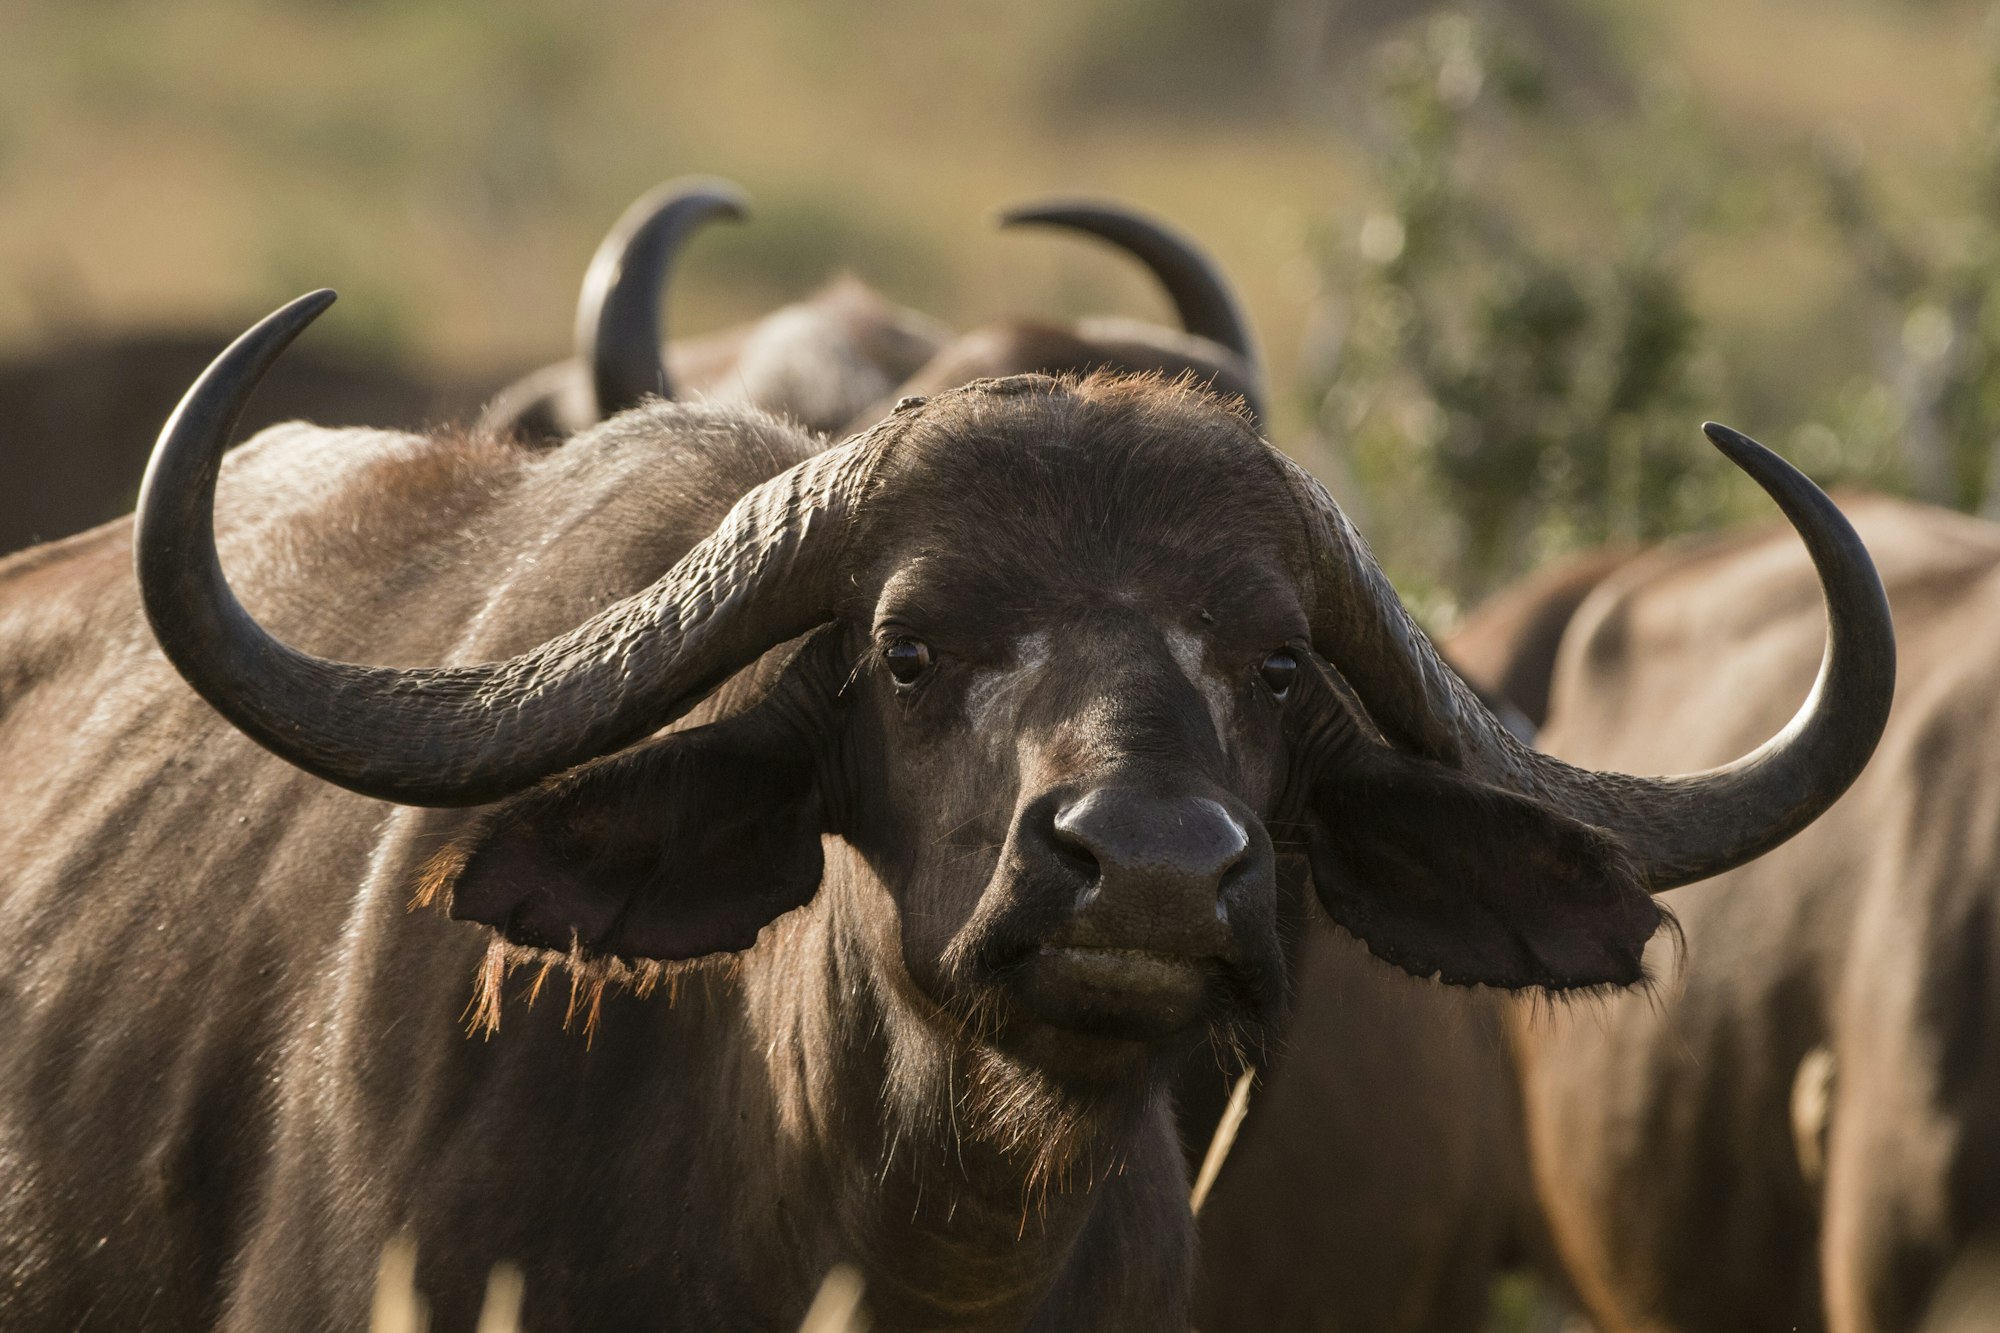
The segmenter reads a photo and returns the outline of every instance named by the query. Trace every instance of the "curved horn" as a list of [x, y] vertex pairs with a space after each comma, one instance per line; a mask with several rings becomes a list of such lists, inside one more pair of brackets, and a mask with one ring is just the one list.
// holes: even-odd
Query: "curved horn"
[[1120, 206], [1082, 201], [1052, 201], [1009, 209], [1001, 217], [1002, 227], [1037, 225], [1058, 227], [1093, 235], [1131, 254], [1149, 269], [1167, 292], [1186, 331], [1220, 344], [1244, 359], [1260, 387], [1264, 375], [1247, 319], [1222, 272], [1193, 241], [1157, 219]]
[[505, 661], [445, 668], [397, 669], [347, 664], [311, 657], [276, 640], [249, 617], [224, 580], [213, 537], [213, 499], [223, 451], [249, 392], [283, 349], [334, 300], [331, 292], [315, 292], [271, 314], [225, 350], [188, 391], [162, 432], [142, 485], [135, 535], [136, 566], [145, 612], [164, 653], [198, 693], [247, 735], [301, 769], [363, 794], [406, 804], [449, 806], [488, 802], [648, 735], [686, 711], [745, 662], [829, 618], [851, 515], [872, 471], [873, 437], [864, 437], [809, 459], [744, 495], [714, 531], [649, 588], [607, 608], [562, 636]]
[[1372, 556], [1323, 487], [1289, 459], [1281, 464], [1309, 524], [1314, 563], [1313, 647], [1337, 663], [1387, 737], [1500, 787], [1537, 797], [1620, 838], [1655, 892], [1721, 873], [1778, 845], [1810, 823], [1846, 790], [1870, 757], [1886, 722], [1894, 688], [1895, 648], [1889, 605], [1871, 559], [1851, 525], [1820, 489], [1776, 454], [1733, 430], [1710, 423], [1703, 428], [1715, 446], [1770, 494], [1806, 544], [1821, 584], [1829, 620], [1820, 676], [1789, 725], [1754, 752], [1720, 768], [1678, 777], [1648, 778], [1580, 770], [1522, 744], [1445, 663], [1405, 610]]
[[670, 181], [653, 189], [630, 206], [600, 244], [587, 271], [579, 299], [575, 335], [576, 357], [589, 373], [599, 420], [631, 407], [650, 395], [670, 399], [674, 396], [663, 355], [663, 290], [677, 253], [695, 231], [715, 218], [743, 219], [747, 211], [747, 197], [735, 184], [717, 178], [688, 177]]

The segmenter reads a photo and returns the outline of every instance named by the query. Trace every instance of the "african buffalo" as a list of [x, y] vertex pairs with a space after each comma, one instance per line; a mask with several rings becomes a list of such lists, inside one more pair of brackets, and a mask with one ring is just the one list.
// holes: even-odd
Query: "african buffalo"
[[[896, 389], [896, 396], [924, 396], [980, 378], [1032, 373], [1082, 375], [1101, 370], [1156, 374], [1168, 379], [1187, 378], [1225, 397], [1242, 398], [1253, 420], [1261, 419], [1264, 409], [1259, 358], [1239, 303], [1218, 269], [1191, 241], [1159, 221], [1125, 207], [1081, 200], [1058, 200], [1012, 209], [1002, 215], [1002, 226], [1050, 226], [1091, 234], [1140, 259], [1165, 289], [1183, 325], [1180, 331], [1125, 317], [1087, 317], [1067, 326], [1020, 318], [993, 323], [954, 339]], [[890, 397], [858, 413], [849, 429], [862, 429], [889, 407]]]
[[[68, 535], [130, 512], [140, 472], [166, 412], [229, 336], [209, 329], [74, 333], [0, 363], [0, 459], [8, 480], [0, 489], [0, 554]], [[455, 380], [419, 377], [375, 357], [306, 349], [277, 368], [249, 414], [255, 427], [300, 417], [333, 423], [365, 423], [414, 429], [471, 411], [506, 378]]]
[[683, 245], [708, 222], [745, 217], [748, 202], [740, 188], [725, 180], [696, 177], [668, 181], [633, 202], [601, 242], [586, 272], [578, 303], [574, 355], [520, 379], [496, 395], [480, 416], [483, 429], [539, 442], [560, 439], [652, 397], [685, 396], [764, 408], [818, 431], [834, 431], [928, 362], [951, 334], [934, 320], [892, 303], [852, 278], [840, 278], [814, 296], [744, 326], [663, 345], [663, 290]]
[[1360, 943], [1329, 923], [1314, 921], [1298, 951], [1292, 1006], [1283, 1038], [1260, 1064], [1247, 1118], [1198, 1220], [1200, 1257], [1193, 1326], [1207, 1333], [1476, 1333], [1487, 1328], [1493, 1281], [1508, 1268], [1541, 1266], [1546, 1251], [1532, 1197], [1516, 1085], [1505, 1041], [1505, 1014], [1496, 994], [1409, 976], [1372, 957]]
[[[1091, 318], [1067, 327], [1017, 320], [993, 324], [936, 347], [929, 363], [915, 369], [905, 355], [920, 344], [895, 332], [912, 321], [855, 279], [844, 278], [817, 296], [736, 331], [661, 345], [663, 292], [678, 250], [701, 224], [718, 217], [741, 218], [747, 206], [741, 191], [726, 181], [693, 177], [664, 184], [633, 204], [599, 246], [579, 298], [576, 357], [530, 376], [495, 399], [482, 421], [487, 429], [532, 441], [549, 439], [560, 422], [591, 424], [601, 402], [622, 410], [651, 397], [689, 396], [758, 407], [820, 431], [849, 419], [858, 430], [890, 413], [897, 403], [981, 379], [1028, 373], [1081, 375], [1103, 370], [1182, 378], [1244, 401], [1254, 415], [1263, 399], [1262, 373], [1247, 320], [1226, 278], [1199, 248], [1165, 224], [1126, 207], [1083, 201], [1051, 201], [1003, 213], [1002, 225], [1060, 227], [1095, 236], [1141, 259], [1166, 290], [1188, 332], [1122, 318]], [[1195, 1057], [1174, 1091], [1191, 1167], [1198, 1163], [1210, 1140], [1243, 1051], [1233, 1049]]]
[[1260, 374], [1247, 323], [1226, 281], [1194, 244], [1160, 222], [1126, 208], [1083, 201], [1055, 201], [1003, 214], [1003, 226], [1052, 226], [1096, 236], [1139, 258], [1160, 281], [1181, 317], [1185, 332], [1124, 318], [1090, 318], [1065, 326], [1025, 320], [998, 321], [955, 339], [937, 322], [893, 304], [850, 276], [749, 325], [704, 337], [662, 344], [664, 286], [680, 249], [700, 227], [717, 218], [741, 218], [748, 207], [741, 191], [726, 181], [691, 177], [662, 184], [632, 205], [599, 245], [580, 293], [573, 356], [517, 381], [494, 398], [480, 418], [485, 429], [533, 440], [558, 439], [650, 398], [686, 397], [762, 408], [820, 432], [856, 431], [884, 417], [903, 397], [925, 396], [978, 379], [1028, 373], [1148, 372], [1189, 378], [1262, 409]]
[[[1654, 1000], [1611, 999], [1585, 1013], [1511, 1014], [1519, 1064], [1486, 1034], [1511, 1016], [1498, 997], [1451, 998], [1385, 979], [1390, 1023], [1427, 1053], [1363, 1080], [1375, 1099], [1374, 1137], [1305, 1127], [1306, 1088], [1326, 1088], [1367, 1048], [1350, 1030], [1352, 974], [1303, 978], [1294, 1020], [1308, 1056], [1280, 1069], [1203, 1221], [1203, 1328], [1250, 1327], [1237, 1308], [1429, 1311], [1440, 1298], [1469, 1304], [1507, 1250], [1486, 1240], [1469, 1253], [1452, 1236], [1486, 1237], [1495, 1199], [1512, 1199], [1516, 1233], [1548, 1239], [1529, 1173], [1559, 1224], [1564, 1258], [1605, 1330], [1928, 1329], [1994, 1252], [1998, 1106], [1990, 1080], [1993, 997], [1981, 976], [1995, 944], [1981, 805], [1983, 590], [2000, 552], [2000, 530], [1953, 514], [1883, 498], [1859, 498], [1849, 509], [1881, 565], [1905, 644], [1904, 694], [1875, 767], [1844, 800], [1855, 817], [1829, 819], [1768, 861], [1673, 895], [1688, 941]], [[1811, 581], [1778, 531], [1762, 531], [1657, 549], [1596, 551], [1559, 563], [1482, 607], [1446, 645], [1457, 665], [1551, 725], [1548, 745], [1592, 762], [1674, 765], [1723, 751], [1775, 712], [1811, 669]], [[1405, 1211], [1392, 1183], [1363, 1184], [1375, 1207], [1315, 1208], [1314, 1181], [1401, 1168], [1428, 1193]], [[1265, 1216], [1285, 1218], [1287, 1246], [1255, 1248]], [[1340, 1323], [1332, 1327], [1476, 1327], [1476, 1321]], [[1521, 1089], [1532, 1105], [1537, 1162], [1531, 1174]], [[1659, 691], [1697, 669], [1708, 690]]]
[[[1295, 944], [1288, 1032], [1261, 1058], [1247, 1119], [1199, 1219], [1201, 1260], [1194, 1320], [1203, 1333], [1256, 1333], [1277, 1328], [1322, 1333], [1475, 1333], [1487, 1327], [1494, 1282], [1507, 1269], [1531, 1271], [1558, 1294], [1567, 1291], [1533, 1192], [1505, 992], [1445, 987], [1386, 967], [1337, 926], [1316, 920]], [[1566, 556], [1486, 601], [1441, 644], [1446, 661], [1527, 735], [1545, 722], [1554, 659], [1577, 605], [1615, 569], [1633, 558], [1637, 548], [1617, 547]]]
[[[1655, 941], [1654, 968], [1671, 980], [1646, 999], [1611, 994], [1585, 1012], [1542, 1009], [1515, 1022], [1523, 1101], [1538, 1193], [1577, 1291], [1605, 1330], [1917, 1330], [1954, 1267], [1989, 1261], [2000, 1232], [2000, 895], [1992, 750], [2000, 743], [2000, 619], [1993, 614], [2000, 528], [1925, 506], [1872, 497], [1850, 507], [1887, 584], [1906, 668], [1878, 759], [1826, 820], [1766, 860], [1671, 895], [1686, 948]], [[1612, 562], [1571, 619], [1553, 673], [1546, 749], [1572, 761], [1660, 768], [1726, 754], [1776, 716], [1814, 669], [1814, 579], [1779, 532], [1762, 531]]]
[[[10, 1327], [329, 1328], [358, 1319], [384, 1239], [408, 1232], [441, 1327], [468, 1326], [489, 1264], [523, 1268], [531, 1328], [780, 1327], [837, 1259], [861, 1271], [880, 1327], [1159, 1329], [1186, 1325], [1192, 1232], [1164, 1077], [1193, 1043], [1256, 1039], [1281, 996], [1282, 860], [1303, 865], [1330, 915], [1405, 969], [1518, 989], [1629, 986], [1662, 915], [1648, 892], [1719, 872], [1791, 836], [1852, 781], [1870, 751], [1891, 690], [1889, 627], [1869, 558], [1826, 498], [1771, 454], [1725, 431], [1716, 440], [1797, 522], [1825, 581], [1831, 624], [1822, 686], [1779, 739], [1727, 768], [1667, 781], [1579, 771], [1522, 747], [1436, 657], [1327, 493], [1214, 396], [1149, 377], [991, 380], [935, 395], [836, 448], [760, 412], [656, 403], [545, 451], [487, 437], [277, 427], [223, 459], [231, 424], [258, 377], [331, 298], [319, 293], [271, 315], [216, 360], [163, 431], [136, 518], [0, 564], [0, 835], [9, 849], [0, 917], [20, 944], [0, 1019], [0, 1318]], [[550, 975], [567, 978], [568, 1004], [533, 999]]]

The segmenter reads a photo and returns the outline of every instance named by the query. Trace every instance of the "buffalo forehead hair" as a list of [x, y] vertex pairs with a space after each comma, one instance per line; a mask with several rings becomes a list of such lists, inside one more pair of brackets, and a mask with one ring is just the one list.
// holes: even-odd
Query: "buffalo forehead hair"
[[1191, 379], [1099, 372], [1081, 378], [1028, 375], [976, 382], [930, 399], [887, 436], [873, 502], [863, 510], [868, 536], [922, 524], [940, 548], [978, 555], [1003, 542], [1021, 555], [1113, 548], [1142, 533], [1149, 548], [1197, 557], [1224, 544], [1265, 543], [1285, 551], [1297, 544], [1298, 523], [1274, 470], [1272, 454], [1238, 401], [1216, 396]]

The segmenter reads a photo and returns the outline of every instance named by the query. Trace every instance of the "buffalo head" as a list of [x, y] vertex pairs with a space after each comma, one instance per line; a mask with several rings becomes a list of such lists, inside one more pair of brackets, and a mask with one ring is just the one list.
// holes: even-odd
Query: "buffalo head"
[[[1148, 378], [987, 380], [919, 402], [756, 487], [657, 583], [518, 658], [415, 670], [354, 666], [308, 657], [268, 637], [238, 606], [219, 570], [210, 529], [213, 483], [232, 419], [259, 374], [331, 298], [319, 293], [278, 311], [217, 359], [167, 426], [142, 493], [137, 557], [148, 617], [174, 665], [231, 722], [294, 765], [363, 794], [413, 805], [495, 804], [434, 866], [431, 889], [517, 944], [640, 965], [750, 948], [764, 927], [821, 892], [868, 976], [1037, 1069], [1117, 1069], [1182, 1033], [1256, 1026], [1278, 999], [1279, 858], [1300, 857], [1325, 908], [1390, 962], [1450, 981], [1558, 988], [1638, 980], [1642, 947], [1662, 917], [1648, 893], [1718, 872], [1790, 836], [1842, 791], [1868, 756], [1888, 705], [1887, 612], [1867, 554], [1825, 496], [1771, 453], [1716, 427], [1715, 442], [1777, 498], [1813, 550], [1832, 612], [1823, 681], [1789, 729], [1744, 761], [1689, 778], [1645, 779], [1576, 770], [1522, 746], [1440, 661], [1326, 491], [1218, 398]], [[762, 700], [715, 723], [661, 734], [725, 681], [762, 661]]]
[[[1263, 373], [1248, 321], [1220, 268], [1190, 239], [1158, 219], [1120, 205], [1082, 200], [1055, 200], [1010, 209], [1001, 216], [1002, 226], [1056, 228], [1093, 236], [1138, 259], [1157, 280], [1180, 318], [1179, 331], [1128, 317], [1089, 317], [1067, 325], [1015, 318], [988, 323], [946, 343], [899, 387], [896, 396], [925, 396], [980, 379], [1033, 373], [1080, 376], [1099, 371], [1153, 374], [1198, 384], [1226, 398], [1242, 399], [1254, 421], [1262, 417], [1264, 397]], [[887, 412], [887, 399], [859, 413], [849, 424], [858, 430]]]
[[600, 243], [586, 271], [575, 314], [573, 356], [525, 375], [497, 393], [479, 415], [483, 430], [529, 442], [552, 443], [651, 398], [694, 397], [753, 404], [820, 430], [835, 430], [931, 360], [949, 335], [938, 323], [891, 302], [851, 277], [838, 279], [815, 295], [739, 328], [663, 344], [665, 288], [683, 247], [710, 222], [745, 217], [748, 199], [737, 186], [718, 178], [690, 177], [665, 182], [631, 204]]
[[1261, 411], [1263, 374], [1241, 306], [1220, 270], [1191, 240], [1155, 218], [1115, 204], [1060, 199], [1010, 210], [1000, 217], [1003, 227], [1056, 227], [1099, 238], [1139, 260], [1160, 284], [1180, 317], [1180, 331], [1129, 318], [1087, 318], [1068, 325], [1021, 319], [996, 321], [949, 340], [940, 325], [892, 304], [851, 277], [743, 329], [673, 345], [671, 358], [663, 350], [665, 284], [685, 243], [710, 221], [745, 217], [748, 200], [739, 188], [718, 178], [682, 178], [658, 186], [630, 206], [598, 246], [580, 290], [573, 357], [535, 371], [502, 390], [481, 413], [482, 428], [529, 440], [556, 440], [652, 398], [703, 397], [753, 404], [827, 431], [862, 429], [885, 415], [899, 398], [930, 395], [978, 379], [1032, 373], [1081, 375], [1101, 369], [1187, 378]]

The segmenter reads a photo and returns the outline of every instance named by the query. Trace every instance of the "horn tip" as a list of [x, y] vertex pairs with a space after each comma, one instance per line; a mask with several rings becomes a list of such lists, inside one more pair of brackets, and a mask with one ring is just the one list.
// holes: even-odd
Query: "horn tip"
[[1755, 476], [1760, 476], [1769, 471], [1769, 464], [1774, 461], [1783, 466], [1780, 456], [1757, 440], [1728, 426], [1713, 422], [1705, 422], [1701, 429], [1712, 445], [1734, 464]]
[[286, 303], [277, 313], [311, 320], [321, 314], [338, 300], [338, 292], [331, 288], [319, 288], [303, 294]]
[[750, 212], [750, 197], [747, 191], [735, 182], [719, 176], [691, 176], [668, 181], [651, 192], [651, 196], [666, 202], [688, 201], [698, 203], [709, 217], [740, 221], [746, 219]]
[[1061, 225], [1071, 221], [1089, 206], [1073, 200], [1046, 200], [1038, 202], [1014, 205], [998, 211], [994, 223], [1000, 229], [1036, 225]]
[[746, 220], [751, 212], [750, 198], [746, 191], [729, 182], [718, 180], [712, 184], [708, 197], [712, 202], [713, 215], [720, 219], [738, 222]]
[[1719, 448], [1728, 453], [1748, 447], [1763, 448], [1754, 439], [1725, 425], [1713, 421], [1703, 422], [1701, 429], [1708, 439]]
[[674, 178], [654, 186], [629, 205], [599, 247], [598, 258], [623, 256], [625, 249], [645, 234], [718, 220], [741, 221], [749, 216], [749, 196], [741, 187], [722, 177], [695, 176]]
[[237, 341], [256, 341], [275, 335], [279, 340], [279, 346], [286, 344], [301, 333], [337, 301], [337, 292], [330, 288], [320, 288], [305, 293], [286, 302], [260, 320]]

